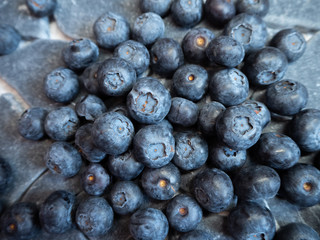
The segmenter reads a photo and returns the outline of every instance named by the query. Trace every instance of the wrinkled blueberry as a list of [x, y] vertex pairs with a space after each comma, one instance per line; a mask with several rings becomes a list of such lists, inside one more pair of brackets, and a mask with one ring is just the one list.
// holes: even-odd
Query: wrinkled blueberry
[[260, 122], [262, 128], [266, 127], [267, 125], [271, 120], [271, 116], [270, 112], [266, 106], [262, 103], [258, 101], [252, 100], [245, 100], [241, 105], [246, 107], [251, 110], [257, 115]]
[[98, 97], [94, 95], [88, 94], [90, 95], [83, 96], [80, 100], [76, 105], [75, 109], [78, 115], [78, 116], [83, 117], [87, 120], [89, 121], [93, 121], [96, 119], [105, 112], [106, 112], [107, 109], [103, 101]]
[[13, 27], [9, 25], [1, 24], [0, 27], [0, 56], [9, 54], [15, 51], [17, 48], [21, 40], [21, 37], [19, 33]]

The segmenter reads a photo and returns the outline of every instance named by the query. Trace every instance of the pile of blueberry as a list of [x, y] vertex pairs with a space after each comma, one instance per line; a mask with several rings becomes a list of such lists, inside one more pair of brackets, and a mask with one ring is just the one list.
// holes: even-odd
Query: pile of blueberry
[[[48, 233], [61, 234], [71, 229], [74, 224], [88, 237], [108, 237], [108, 231], [113, 225], [114, 219], [124, 215], [130, 216], [129, 230], [133, 239], [147, 240], [176, 239], [194, 239], [209, 240], [224, 239], [253, 240], [320, 239], [318, 232], [303, 223], [292, 223], [282, 227], [276, 233], [276, 221], [265, 202], [277, 196], [303, 209], [320, 203], [320, 171], [313, 165], [299, 163], [301, 153], [320, 151], [320, 109], [304, 109], [308, 101], [307, 88], [299, 81], [283, 78], [290, 63], [300, 58], [306, 49], [306, 42], [302, 34], [294, 29], [280, 30], [267, 45], [267, 29], [262, 17], [268, 13], [269, 0], [208, 0], [204, 2], [200, 0], [141, 0], [142, 15], [130, 26], [125, 17], [112, 12], [107, 12], [98, 17], [93, 27], [96, 43], [89, 39], [77, 39], [70, 42], [62, 54], [66, 67], [55, 68], [44, 80], [44, 91], [49, 99], [65, 105], [49, 111], [38, 107], [28, 109], [22, 115], [18, 124], [20, 134], [27, 139], [36, 140], [47, 138], [54, 140], [44, 157], [48, 169], [66, 179], [81, 173], [81, 184], [86, 196], [79, 202], [74, 194], [62, 189], [54, 192], [38, 207], [32, 202], [19, 202], [5, 209], [1, 216], [0, 224], [3, 235], [9, 239], [32, 239], [41, 228]], [[20, 40], [19, 33], [10, 26], [0, 25], [0, 55], [9, 54], [17, 48]], [[228, 214], [222, 232], [216, 233], [197, 229], [204, 216], [222, 213]], [[176, 25], [191, 29], [184, 37], [182, 43], [170, 38], [163, 38], [166, 27], [162, 18], [170, 13]], [[30, 11], [37, 16], [51, 15], [54, 10], [55, 1], [27, 0]], [[13, 180], [10, 165], [0, 158], [0, 191], [4, 192]], [[267, 132], [263, 129], [270, 123], [271, 117], [288, 120], [286, 135], [278, 132]], [[222, 36], [217, 36], [208, 28], [192, 28], [205, 18], [215, 27], [224, 29]], [[250, 99], [250, 86], [260, 89], [266, 89], [262, 102]], [[99, 48], [113, 51], [113, 57], [98, 62]], [[181, 187], [182, 177], [187, 174], [193, 175], [187, 186]], [[78, 95], [82, 96], [75, 106], [70, 104]], [[162, 200], [164, 208], [157, 207]]]

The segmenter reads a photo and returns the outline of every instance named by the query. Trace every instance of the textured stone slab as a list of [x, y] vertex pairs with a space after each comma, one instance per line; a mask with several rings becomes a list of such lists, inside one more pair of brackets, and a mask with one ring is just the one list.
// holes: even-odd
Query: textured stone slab
[[25, 39], [44, 38], [50, 38], [49, 22], [48, 17], [38, 18], [31, 15], [25, 3], [25, 0], [0, 0], [0, 23], [4, 23], [9, 24], [14, 26]]

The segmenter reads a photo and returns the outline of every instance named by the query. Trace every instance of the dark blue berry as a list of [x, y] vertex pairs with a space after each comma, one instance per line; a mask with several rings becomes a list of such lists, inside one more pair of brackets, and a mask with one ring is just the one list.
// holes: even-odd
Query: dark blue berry
[[169, 12], [173, 0], [141, 0], [140, 3], [140, 7], [142, 12], [153, 12], [163, 17], [164, 16]]
[[271, 116], [270, 112], [266, 106], [262, 103], [258, 101], [252, 100], [245, 100], [241, 105], [246, 107], [251, 110], [257, 115], [260, 122], [262, 128], [266, 127], [266, 126], [271, 120]]
[[[9, 164], [5, 160], [0, 157], [0, 193], [2, 193], [6, 191], [10, 186], [13, 180], [12, 169]], [[0, 213], [1, 215], [1, 211]]]
[[1, 24], [0, 27], [0, 56], [9, 54], [15, 51], [17, 48], [21, 40], [21, 37], [19, 33], [13, 27], [9, 25]]
[[83, 96], [77, 104], [76, 103], [75, 109], [79, 117], [83, 117], [88, 121], [93, 121], [96, 119], [105, 112], [106, 112], [107, 109], [103, 101], [98, 97], [94, 95], [88, 94], [90, 95]]
[[183, 27], [191, 27], [199, 23], [202, 17], [203, 9], [203, 1], [201, 0], [177, 0], [172, 3], [171, 8], [171, 14], [175, 22], [179, 25]]
[[280, 228], [276, 233], [274, 240], [301, 240], [305, 239], [312, 240], [320, 240], [320, 237], [318, 233], [314, 229], [307, 225], [303, 223], [294, 222], [296, 223], [291, 223]]
[[79, 79], [83, 84], [85, 88], [89, 93], [97, 95], [101, 93], [101, 91], [97, 77], [98, 76], [97, 73], [99, 67], [101, 63], [102, 62], [96, 62], [86, 68], [82, 74]]
[[262, 17], [266, 15], [269, 9], [269, 0], [246, 0], [238, 0], [236, 3], [236, 9], [238, 13], [243, 13], [254, 14], [258, 15]]
[[235, 5], [233, 1], [225, 0], [207, 0], [204, 8], [206, 13], [206, 17], [209, 19], [210, 23], [219, 27], [220, 27], [227, 23], [231, 19], [235, 16], [236, 12], [236, 10]]
[[38, 17], [43, 17], [52, 15], [56, 7], [57, 3], [57, 1], [55, 0], [26, 0], [26, 4], [28, 8], [32, 14]]

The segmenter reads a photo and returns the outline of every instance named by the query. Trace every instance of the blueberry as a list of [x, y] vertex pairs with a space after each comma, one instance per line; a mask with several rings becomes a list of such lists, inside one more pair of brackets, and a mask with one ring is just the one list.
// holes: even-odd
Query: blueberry
[[152, 12], [148, 12], [139, 16], [135, 21], [132, 28], [132, 38], [137, 41], [140, 42], [145, 45], [148, 46], [152, 45], [158, 39], [162, 37], [165, 31], [165, 25], [162, 18], [157, 14]]
[[95, 43], [93, 42], [89, 39], [78, 39], [76, 40], [72, 40], [63, 50], [63, 59], [66, 65], [71, 69], [76, 71], [77, 70], [82, 70], [87, 67], [89, 66], [97, 60], [99, 55], [99, 50]]
[[163, 120], [168, 113], [170, 109], [171, 105], [171, 97], [169, 91], [157, 80], [148, 76], [147, 78], [140, 78], [137, 82], [133, 87], [131, 91], [127, 96], [127, 107], [131, 117], [137, 121], [141, 123], [150, 124], [154, 124], [159, 122]]
[[21, 36], [20, 35], [15, 28], [9, 25], [5, 24], [1, 24], [0, 27], [0, 56], [9, 54], [15, 51], [17, 48], [21, 40]]
[[200, 110], [198, 121], [199, 129], [200, 127], [201, 132], [207, 136], [210, 136], [215, 134], [215, 130], [216, 126], [215, 125], [218, 117], [225, 111], [225, 108], [221, 103], [213, 101], [212, 102], [206, 103]]
[[[113, 106], [110, 106], [109, 111], [110, 112], [116, 112], [123, 115], [128, 118], [130, 118], [130, 115], [128, 109], [126, 105], [127, 104], [122, 102], [120, 103], [115, 103], [111, 105]], [[125, 99], [120, 99], [123, 100]]]
[[241, 43], [242, 43], [246, 53], [254, 52], [260, 49], [265, 45], [267, 38], [267, 31], [265, 22], [257, 15], [252, 15], [245, 13], [241, 13], [232, 18], [226, 26], [224, 30], [224, 34], [232, 37]]
[[111, 12], [106, 12], [99, 17], [95, 22], [93, 28], [94, 33], [99, 46], [108, 49], [113, 49], [119, 44], [125, 41], [129, 40], [130, 34], [130, 28], [128, 23], [125, 18], [115, 13]]
[[78, 101], [75, 108], [78, 115], [78, 116], [83, 117], [88, 121], [93, 121], [105, 112], [106, 112], [107, 109], [103, 101], [98, 97], [90, 94], [82, 97], [81, 98], [79, 102]]
[[203, 97], [207, 90], [209, 81], [208, 78], [208, 74], [206, 70], [202, 67], [198, 65], [187, 64], [178, 68], [174, 74], [172, 79], [173, 83], [173, 87], [178, 96], [183, 97], [189, 100], [194, 101], [199, 101]]
[[211, 62], [231, 68], [231, 67], [235, 67], [239, 65], [242, 61], [244, 59], [245, 53], [242, 43], [239, 42], [235, 39], [229, 36], [220, 36], [218, 37], [213, 39], [208, 46], [206, 50], [206, 53], [208, 58]]
[[81, 175], [81, 181], [82, 187], [86, 193], [90, 195], [97, 196], [102, 195], [107, 187], [109, 186], [111, 182], [111, 178], [109, 175], [101, 165], [96, 163], [91, 163], [91, 164], [87, 166], [85, 170]]
[[97, 237], [105, 235], [112, 225], [114, 216], [113, 211], [111, 207], [105, 199], [101, 197], [89, 197], [80, 203], [76, 211], [75, 221], [79, 229], [86, 235], [90, 237]]
[[213, 25], [218, 25], [216, 26], [220, 27], [227, 23], [231, 19], [235, 16], [236, 12], [236, 10], [235, 5], [233, 1], [225, 0], [207, 0], [204, 7], [206, 14], [206, 16]]
[[68, 178], [76, 175], [80, 170], [82, 163], [82, 161], [80, 153], [70, 144], [66, 142], [54, 142], [47, 151], [44, 157], [47, 166], [51, 172], [62, 175], [63, 177], [67, 177]]
[[207, 47], [215, 35], [212, 31], [206, 28], [195, 28], [193, 29], [192, 29], [187, 33], [183, 39], [182, 43], [182, 47], [184, 54], [185, 58], [190, 62], [197, 63], [203, 63], [207, 61], [206, 50]]
[[216, 124], [216, 131], [218, 136], [220, 140], [229, 147], [235, 150], [244, 150], [249, 148], [255, 144], [258, 141], [261, 134], [261, 126], [259, 120], [257, 116], [254, 112], [243, 106], [234, 106], [226, 109], [218, 120]]
[[141, 206], [143, 198], [143, 195], [140, 189], [134, 182], [128, 181], [121, 181], [115, 183], [110, 191], [109, 196], [112, 208], [113, 208], [114, 212], [115, 212], [121, 215], [124, 215], [132, 213], [138, 209]]
[[181, 236], [180, 236], [179, 240], [214, 240], [214, 238], [210, 233], [200, 230], [195, 230], [184, 234]]
[[300, 157], [300, 150], [296, 143], [289, 137], [283, 134], [270, 132], [268, 133], [263, 133], [260, 138], [258, 142], [258, 146], [256, 154], [257, 154], [257, 160], [261, 163], [276, 169], [287, 169], [291, 167], [297, 163]]
[[26, 4], [30, 12], [37, 17], [43, 17], [52, 15], [56, 7], [57, 3], [57, 1], [55, 0], [26, 0]]
[[48, 136], [53, 139], [58, 141], [62, 141], [69, 140], [73, 138], [75, 134], [79, 124], [79, 120], [75, 112], [72, 108], [66, 107], [60, 107], [58, 108], [53, 110], [48, 113], [45, 119], [44, 124], [45, 131]]
[[301, 207], [309, 207], [318, 204], [320, 201], [320, 171], [312, 165], [304, 164], [296, 164], [281, 174], [281, 183], [282, 181], [281, 187], [285, 195], [286, 199], [295, 204]]
[[251, 201], [256, 201], [268, 199], [275, 197], [278, 192], [280, 188], [280, 178], [277, 172], [273, 169], [267, 166], [259, 165], [251, 166], [243, 167], [236, 175], [233, 182], [235, 193], [239, 198], [240, 200]]
[[164, 16], [169, 12], [173, 0], [141, 0], [140, 3], [140, 7], [142, 12], [153, 12], [163, 17]]
[[210, 148], [210, 151], [209, 160], [215, 167], [220, 169], [226, 172], [230, 172], [239, 169], [245, 164], [247, 155], [246, 150], [235, 150], [228, 147], [220, 144], [216, 144]]
[[168, 221], [166, 217], [160, 210], [153, 208], [147, 208], [145, 209], [141, 209], [137, 211], [131, 216], [129, 225], [130, 231], [134, 239], [147, 240], [164, 240], [167, 235], [169, 230]]
[[319, 234], [312, 228], [309, 226], [303, 223], [291, 223], [289, 224], [284, 226], [279, 229], [276, 234], [274, 240], [300, 240], [304, 239], [313, 240], [319, 240], [320, 238]]
[[209, 92], [212, 100], [217, 101], [221, 103], [226, 106], [231, 106], [240, 104], [245, 101], [248, 96], [249, 92], [249, 84], [246, 76], [242, 72], [235, 68], [229, 68], [227, 69], [223, 69], [216, 72], [211, 78], [209, 84]]
[[128, 93], [131, 89], [133, 85], [136, 81], [136, 73], [133, 67], [130, 63], [125, 60], [121, 58], [110, 58], [101, 63], [97, 72], [97, 79], [102, 92], [103, 93], [108, 96], [122, 96]]
[[193, 193], [196, 199], [202, 207], [210, 212], [217, 213], [221, 212], [227, 209], [231, 203], [234, 195], [234, 191], [231, 179], [227, 174], [222, 171], [218, 169], [214, 168], [215, 169], [207, 169], [197, 174], [193, 182]]
[[141, 173], [144, 168], [144, 165], [135, 159], [134, 155], [132, 151], [133, 150], [128, 150], [128, 151], [120, 155], [110, 155], [108, 160], [107, 162], [108, 168], [112, 175], [121, 179], [122, 180], [131, 180], [135, 178]]
[[[0, 156], [0, 194], [4, 193], [9, 187], [12, 183], [13, 179], [11, 166], [2, 158]], [[1, 215], [1, 211], [0, 213]]]
[[164, 76], [171, 76], [177, 68], [178, 69], [184, 62], [184, 55], [182, 49], [180, 45], [176, 40], [169, 38], [161, 38], [155, 42], [150, 51], [151, 57], [151, 66], [153, 71], [158, 74]]
[[97, 72], [101, 62], [96, 62], [86, 68], [82, 74], [79, 79], [83, 84], [85, 88], [89, 93], [97, 95], [101, 93], [101, 91], [98, 80], [97, 79]]
[[301, 150], [308, 152], [312, 152], [320, 150], [320, 110], [316, 109], [307, 109], [302, 111], [295, 116], [291, 122], [291, 130], [290, 135], [295, 142], [297, 143]]
[[56, 102], [63, 103], [67, 103], [74, 99], [77, 95], [79, 91], [79, 84], [77, 76], [72, 70], [65, 68], [57, 68], [47, 75], [44, 81], [44, 91], [47, 96], [47, 97]]
[[179, 189], [180, 185], [180, 173], [177, 167], [173, 163], [169, 163], [161, 168], [153, 169], [149, 168], [145, 168], [142, 173], [141, 180], [142, 187], [145, 193], [149, 196], [154, 199], [161, 200], [168, 200], [174, 197]]
[[252, 100], [245, 100], [241, 105], [246, 107], [251, 110], [257, 115], [260, 122], [261, 127], [264, 128], [271, 120], [271, 116], [270, 112], [266, 106], [262, 103], [258, 101]]
[[136, 72], [137, 75], [140, 75], [148, 69], [150, 62], [150, 56], [147, 48], [142, 44], [138, 42], [132, 40], [128, 40], [128, 41], [122, 43], [118, 45], [115, 49], [112, 56], [122, 58], [131, 63]]
[[36, 236], [40, 229], [37, 206], [33, 203], [27, 202], [18, 202], [7, 208], [1, 216], [0, 223], [1, 231], [4, 237], [9, 239], [26, 240], [33, 238]]
[[305, 107], [308, 101], [308, 92], [306, 87], [301, 83], [290, 79], [286, 79], [272, 84], [268, 86], [266, 93], [266, 105], [271, 111], [281, 115], [289, 115], [289, 116], [297, 114], [302, 109]]
[[253, 0], [255, 1], [249, 0], [238, 0], [236, 3], [236, 9], [238, 13], [243, 13], [254, 14], [258, 15], [262, 17], [266, 15], [268, 13], [269, 7], [269, 0], [257, 0], [259, 1]]
[[106, 153], [98, 148], [94, 145], [93, 140], [91, 134], [93, 124], [89, 123], [84, 125], [79, 128], [78, 129], [75, 135], [75, 143], [78, 148], [79, 148], [81, 153], [85, 158], [86, 159], [91, 162], [99, 162], [102, 160], [106, 157]]
[[166, 214], [171, 227], [172, 227], [178, 231], [183, 232], [187, 232], [195, 229], [202, 219], [202, 210], [196, 201], [196, 200], [189, 196], [184, 194], [180, 194], [171, 200], [168, 204], [166, 210]]
[[73, 213], [75, 206], [75, 195], [69, 192], [63, 190], [59, 190], [52, 193], [48, 196], [40, 208], [39, 215], [40, 222], [42, 227], [45, 231], [49, 233], [60, 234], [65, 232], [72, 228], [73, 223], [72, 221], [73, 217]]
[[192, 131], [188, 131], [186, 132], [178, 132], [173, 136], [175, 137], [176, 149], [174, 157], [172, 161], [175, 165], [184, 170], [193, 170], [198, 168], [205, 164], [207, 160], [208, 156], [208, 145], [205, 139], [201, 135], [196, 132]]
[[203, 9], [203, 1], [201, 0], [175, 0], [171, 6], [171, 13], [174, 20], [177, 24], [183, 27], [191, 27], [199, 23], [202, 17]]
[[27, 139], [34, 140], [38, 140], [44, 137], [44, 121], [47, 114], [47, 112], [45, 109], [38, 107], [32, 107], [34, 108], [30, 108], [25, 111], [24, 111], [19, 120], [18, 127], [18, 128], [20, 135]]
[[247, 59], [244, 66], [243, 71], [246, 75], [251, 83], [255, 85], [262, 86], [269, 85], [276, 82], [281, 80], [284, 76], [286, 72], [288, 66], [288, 62], [286, 57], [279, 49], [272, 47], [265, 47], [256, 52], [251, 54]]
[[116, 112], [109, 112], [105, 113], [95, 120], [93, 124], [91, 133], [95, 145], [108, 154], [115, 155], [122, 154], [127, 150], [130, 145], [134, 135], [134, 127], [132, 123], [128, 118], [123, 115]]
[[172, 101], [170, 111], [167, 116], [168, 120], [172, 123], [180, 125], [185, 127], [189, 127], [195, 124], [197, 121], [199, 113], [199, 109], [197, 105], [191, 101], [183, 98], [177, 97], [173, 98], [172, 97]]
[[272, 39], [270, 44], [275, 47], [281, 50], [286, 56], [289, 62], [293, 62], [300, 58], [303, 54], [305, 52], [306, 46], [306, 41], [302, 34], [298, 31], [296, 29], [290, 28], [288, 29], [284, 29], [277, 33]]
[[261, 239], [259, 240], [273, 239], [276, 229], [275, 220], [271, 212], [266, 208], [254, 203], [246, 203], [237, 206], [236, 208], [231, 211], [228, 217], [227, 224], [230, 233], [235, 239], [240, 240], [254, 240]]

